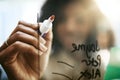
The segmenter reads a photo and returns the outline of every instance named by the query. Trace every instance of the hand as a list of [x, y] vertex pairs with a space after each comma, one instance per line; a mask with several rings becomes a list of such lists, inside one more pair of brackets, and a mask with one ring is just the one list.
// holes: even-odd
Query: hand
[[20, 21], [17, 26], [16, 28], [9, 37], [9, 39], [7, 41], [8, 45], [7, 45], [4, 43], [0, 48], [0, 65], [1, 63], [3, 67], [7, 74], [9, 79], [12, 80], [39, 80], [43, 73], [46, 68], [48, 62], [49, 56], [51, 50], [52, 38], [52, 30], [49, 31], [44, 38], [39, 35], [37, 31], [39, 27], [38, 26], [38, 25], [27, 23], [23, 21]]

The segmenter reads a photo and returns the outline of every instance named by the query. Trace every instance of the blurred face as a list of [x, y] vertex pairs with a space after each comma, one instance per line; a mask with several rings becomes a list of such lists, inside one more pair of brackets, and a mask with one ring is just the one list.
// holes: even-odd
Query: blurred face
[[70, 4], [64, 8], [64, 10], [60, 13], [62, 13], [59, 19], [59, 23], [58, 23], [56, 31], [57, 33], [57, 37], [58, 35], [59, 40], [63, 46], [63, 47], [67, 49], [71, 49], [72, 48], [71, 44], [72, 46], [72, 43], [76, 43], [79, 44], [84, 43], [84, 42], [88, 36], [88, 35], [90, 32], [93, 26], [91, 26], [92, 24], [91, 15], [89, 11], [84, 8], [78, 3], [72, 3]]

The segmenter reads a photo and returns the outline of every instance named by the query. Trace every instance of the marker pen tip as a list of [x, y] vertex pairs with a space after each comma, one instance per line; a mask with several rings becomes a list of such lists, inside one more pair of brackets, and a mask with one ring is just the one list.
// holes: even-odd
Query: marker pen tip
[[53, 22], [55, 18], [55, 15], [52, 15], [48, 18]]

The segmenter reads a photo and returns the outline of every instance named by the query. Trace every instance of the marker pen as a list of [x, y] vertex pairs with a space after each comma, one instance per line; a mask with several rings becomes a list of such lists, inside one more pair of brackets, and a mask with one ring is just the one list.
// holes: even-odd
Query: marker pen
[[42, 36], [49, 31], [50, 28], [52, 28], [52, 22], [54, 21], [55, 17], [53, 14], [52, 16], [51, 16], [46, 20], [43, 21], [43, 23], [39, 23], [40, 25], [39, 31], [40, 31], [41, 36]]

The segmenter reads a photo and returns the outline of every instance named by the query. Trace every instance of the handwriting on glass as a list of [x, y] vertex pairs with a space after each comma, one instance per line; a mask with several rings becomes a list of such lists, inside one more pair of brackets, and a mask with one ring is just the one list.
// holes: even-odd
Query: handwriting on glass
[[80, 62], [82, 62], [86, 64], [88, 66], [90, 66], [95, 67], [91, 69], [91, 72], [90, 72], [87, 70], [84, 71], [80, 73], [81, 75], [78, 80], [79, 80], [83, 77], [85, 77], [89, 79], [96, 79], [97, 77], [100, 78], [101, 76], [101, 74], [99, 68], [95, 68], [98, 67], [100, 67], [101, 63], [101, 57], [102, 56], [98, 55], [96, 60], [93, 58], [86, 60], [85, 59]]
[[77, 51], [85, 51], [87, 58], [91, 58], [90, 57], [88, 54], [91, 52], [95, 52], [100, 50], [100, 48], [98, 46], [98, 42], [96, 40], [96, 43], [86, 44], [88, 45], [82, 44], [77, 44], [73, 43], [72, 45], [73, 49], [71, 52], [73, 53]]
[[[72, 53], [77, 52], [75, 51], [79, 51], [82, 50], [80, 51], [84, 50], [85, 54], [86, 52], [87, 59], [83, 59], [81, 62], [86, 64], [86, 66], [92, 66], [91, 70], [89, 72], [89, 69], [87, 69], [84, 71], [80, 72], [80, 74], [77, 79], [78, 80], [79, 80], [84, 77], [88, 79], [94, 79], [102, 77], [101, 76], [101, 74], [99, 68], [101, 65], [101, 56], [99, 55], [97, 55], [96, 59], [88, 54], [91, 52], [96, 52], [100, 50], [100, 48], [98, 46], [97, 40], [95, 44], [84, 45], [86, 44], [77, 44], [73, 43], [72, 46], [73, 48]], [[69, 79], [69, 80], [73, 80], [74, 79], [65, 74], [55, 72], [51, 73], [54, 74], [58, 75], [63, 76]], [[57, 62], [65, 65], [69, 67], [74, 68], [74, 66], [66, 62], [62, 61], [57, 61]]]

